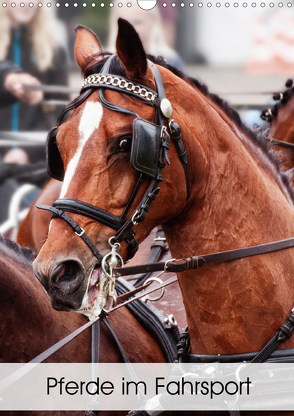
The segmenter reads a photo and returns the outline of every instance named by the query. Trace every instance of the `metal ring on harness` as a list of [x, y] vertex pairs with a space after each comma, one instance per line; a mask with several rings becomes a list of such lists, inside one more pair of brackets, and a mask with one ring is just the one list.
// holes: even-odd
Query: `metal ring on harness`
[[120, 244], [117, 242], [112, 243], [112, 241], [116, 241], [115, 240], [113, 236], [107, 241], [111, 248], [111, 251], [103, 257], [101, 264], [101, 268], [104, 273], [109, 279], [113, 279], [113, 275], [112, 271], [114, 267], [115, 267], [119, 264], [120, 264], [122, 268], [124, 264], [122, 257], [118, 254], [118, 252], [120, 248]]
[[[163, 296], [164, 294], [165, 288], [161, 288], [161, 293], [157, 296], [153, 298], [150, 298], [148, 295], [142, 298], [142, 301], [146, 303], [148, 300], [152, 302], [160, 300]], [[149, 277], [144, 283], [144, 287], [148, 282], [153, 281], [155, 281], [161, 284], [163, 283], [162, 280], [156, 277]]]

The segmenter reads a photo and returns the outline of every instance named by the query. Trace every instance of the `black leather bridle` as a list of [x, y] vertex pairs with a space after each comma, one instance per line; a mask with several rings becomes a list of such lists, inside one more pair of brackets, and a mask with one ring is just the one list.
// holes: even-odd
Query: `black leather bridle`
[[[133, 226], [143, 221], [148, 213], [151, 204], [155, 199], [160, 189], [158, 185], [162, 180], [161, 172], [166, 163], [169, 164], [168, 153], [170, 136], [165, 125], [166, 120], [180, 160], [184, 170], [186, 180], [187, 200], [190, 194], [190, 188], [187, 167], [187, 154], [182, 141], [180, 128], [171, 118], [172, 106], [166, 98], [163, 82], [159, 71], [155, 65], [150, 62], [153, 71], [157, 92], [141, 84], [135, 84], [129, 80], [120, 76], [109, 74], [110, 65], [116, 55], [112, 55], [108, 58], [99, 74], [91, 75], [85, 79], [80, 96], [64, 108], [55, 127], [49, 132], [47, 142], [47, 165], [50, 176], [59, 180], [63, 180], [64, 172], [62, 160], [57, 147], [56, 140], [57, 131], [65, 114], [83, 103], [94, 90], [98, 89], [99, 100], [105, 108], [128, 115], [136, 116], [133, 125], [133, 136], [131, 156], [131, 162], [133, 167], [140, 172], [139, 178], [130, 198], [120, 217], [114, 215], [100, 208], [73, 198], [61, 198], [56, 200], [52, 206], [42, 205], [37, 205], [37, 208], [51, 211], [54, 217], [58, 217], [64, 220], [89, 247], [98, 260], [102, 262], [102, 256], [83, 230], [65, 211], [85, 216], [108, 226], [116, 231], [111, 239], [113, 243], [120, 243], [125, 240], [128, 244], [128, 257], [132, 258], [138, 249], [138, 243], [135, 237]], [[128, 109], [111, 103], [105, 99], [103, 89], [105, 88], [128, 94], [144, 101], [147, 105], [155, 107], [155, 124], [142, 119], [134, 112]], [[125, 220], [143, 182], [146, 177], [151, 178], [149, 185], [137, 207], [127, 220]]]

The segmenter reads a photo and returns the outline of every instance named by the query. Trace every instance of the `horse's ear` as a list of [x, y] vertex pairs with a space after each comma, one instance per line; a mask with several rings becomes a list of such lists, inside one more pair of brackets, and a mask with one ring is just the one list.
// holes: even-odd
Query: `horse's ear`
[[117, 54], [123, 64], [125, 68], [127, 77], [131, 79], [136, 79], [138, 80], [143, 79], [147, 71], [147, 61], [146, 54], [144, 50], [143, 46], [138, 34], [135, 30], [133, 26], [127, 21], [120, 18], [118, 21], [118, 32], [116, 44]]
[[74, 52], [77, 63], [79, 65], [83, 72], [85, 72], [87, 68], [95, 62], [103, 58], [103, 56], [99, 57], [96, 55], [103, 51], [100, 43], [97, 37], [94, 32], [82, 25], [77, 25], [75, 29], [76, 33], [76, 39]]

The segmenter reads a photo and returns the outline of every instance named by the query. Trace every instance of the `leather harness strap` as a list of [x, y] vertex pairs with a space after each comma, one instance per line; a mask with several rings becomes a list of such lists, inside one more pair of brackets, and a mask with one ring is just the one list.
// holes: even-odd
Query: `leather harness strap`
[[276, 350], [282, 342], [290, 338], [292, 335], [294, 327], [294, 308], [293, 308], [285, 323], [279, 329], [267, 344], [258, 352], [230, 354], [217, 354], [213, 355], [195, 354], [190, 354], [190, 338], [188, 328], [186, 327], [180, 338], [177, 348], [178, 352], [178, 360], [182, 362], [191, 363], [211, 363], [215, 362], [224, 363], [232, 363], [247, 362], [252, 363], [275, 362], [294, 362], [294, 349]]
[[251, 363], [260, 363], [264, 362], [279, 345], [284, 341], [288, 339], [292, 336], [292, 334], [294, 327], [294, 311], [292, 310], [285, 323], [279, 329], [279, 330], [274, 336], [265, 346], [251, 361]]
[[75, 213], [80, 215], [84, 215], [91, 219], [96, 220], [99, 215], [99, 222], [104, 225], [109, 226], [111, 222], [111, 226], [118, 231], [123, 224], [124, 220], [110, 213], [92, 205], [86, 203], [73, 198], [59, 198], [53, 203], [53, 207], [57, 208], [60, 210]]
[[[145, 302], [138, 301], [132, 302], [134, 298], [130, 298], [126, 306], [133, 315], [138, 321], [155, 339], [160, 347], [167, 362], [174, 362], [176, 355], [176, 346], [179, 340], [179, 334], [177, 325], [164, 318], [161, 312], [151, 303], [146, 304]], [[118, 278], [116, 281], [116, 289], [118, 294], [120, 295], [124, 293], [129, 294], [132, 288], [129, 282], [126, 282], [124, 279]], [[163, 287], [176, 281], [175, 277], [161, 284]], [[145, 291], [145, 295], [149, 289], [149, 288]], [[160, 286], [156, 285], [157, 290]]]
[[82, 239], [88, 246], [99, 261], [100, 263], [102, 260], [102, 256], [86, 234], [85, 233], [84, 229], [79, 226], [74, 220], [63, 211], [52, 206], [40, 205], [36, 207], [45, 210], [47, 210], [53, 213], [53, 217], [57, 217], [62, 219], [63, 220], [72, 228], [76, 235]]
[[99, 363], [100, 353], [100, 320], [98, 320], [91, 328], [91, 363]]
[[[92, 333], [91, 331], [91, 363], [95, 364], [99, 364], [100, 342], [100, 319], [91, 326]], [[129, 363], [128, 357], [127, 357], [121, 344], [109, 322], [106, 315], [101, 321], [105, 325], [113, 339], [119, 351], [121, 356], [124, 363]], [[87, 410], [84, 412], [84, 416], [94, 416], [99, 414], [99, 411], [95, 410], [99, 405], [99, 399], [97, 402], [97, 397], [89, 396], [87, 404]], [[92, 379], [94, 380], [98, 374], [96, 374], [96, 368], [92, 366]]]
[[172, 272], [177, 273], [192, 269], [196, 269], [206, 264], [225, 261], [235, 260], [262, 254], [264, 254], [289, 248], [294, 247], [294, 238], [281, 240], [265, 244], [227, 251], [199, 256], [192, 256], [187, 258], [177, 259], [172, 259], [165, 262], [160, 262], [156, 263], [125, 267], [120, 267], [114, 268], [114, 276], [125, 276], [140, 273], [159, 271]]
[[186, 191], [187, 193], [186, 200], [188, 200], [190, 196], [190, 184], [188, 170], [188, 157], [187, 152], [184, 146], [182, 139], [181, 129], [179, 125], [172, 120], [169, 124], [169, 125], [171, 132], [171, 137], [172, 139], [178, 154], [178, 156], [182, 165], [184, 171], [186, 183]]

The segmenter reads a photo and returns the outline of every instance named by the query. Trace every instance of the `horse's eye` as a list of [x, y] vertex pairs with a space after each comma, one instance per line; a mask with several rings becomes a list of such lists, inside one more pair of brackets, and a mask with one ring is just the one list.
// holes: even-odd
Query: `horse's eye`
[[117, 152], [121, 152], [123, 153], [130, 152], [131, 148], [131, 141], [132, 141], [131, 137], [124, 137], [119, 143], [117, 150]]

